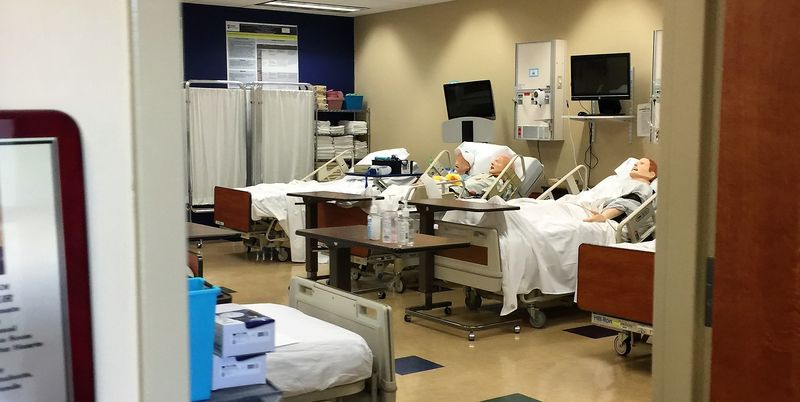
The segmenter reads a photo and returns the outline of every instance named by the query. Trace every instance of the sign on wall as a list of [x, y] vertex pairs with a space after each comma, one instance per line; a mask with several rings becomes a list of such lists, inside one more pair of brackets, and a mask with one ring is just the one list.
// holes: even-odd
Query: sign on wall
[[226, 36], [228, 80], [240, 81], [246, 83], [256, 81], [281, 82], [299, 82], [298, 53], [298, 38], [296, 25], [282, 25], [226, 21]]

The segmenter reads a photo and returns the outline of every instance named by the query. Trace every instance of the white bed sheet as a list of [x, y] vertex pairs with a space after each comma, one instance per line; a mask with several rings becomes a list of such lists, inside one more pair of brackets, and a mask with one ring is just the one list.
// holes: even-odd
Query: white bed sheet
[[494, 196], [490, 203], [515, 205], [521, 208], [517, 211], [482, 213], [451, 211], [446, 214], [443, 221], [496, 228], [499, 236], [501, 258], [503, 301], [502, 315], [508, 314], [517, 309], [517, 295], [527, 293], [539, 288], [544, 294], [566, 294], [576, 291], [578, 250], [580, 244], [610, 245], [615, 243], [615, 232], [616, 222], [592, 223], [582, 222], [588, 215], [585, 209], [573, 204], [554, 201], [540, 201], [528, 198], [523, 198], [506, 201]]
[[619, 243], [611, 245], [612, 247], [626, 249], [651, 252], [656, 252], [656, 240], [652, 240], [638, 243]]
[[291, 337], [295, 343], [279, 347], [274, 352], [266, 354], [267, 366], [267, 379], [287, 396], [309, 393], [351, 383], [372, 377], [373, 355], [366, 341], [359, 335], [337, 326], [307, 315], [291, 307], [275, 304], [250, 304], [243, 306], [275, 319], [276, 333]]

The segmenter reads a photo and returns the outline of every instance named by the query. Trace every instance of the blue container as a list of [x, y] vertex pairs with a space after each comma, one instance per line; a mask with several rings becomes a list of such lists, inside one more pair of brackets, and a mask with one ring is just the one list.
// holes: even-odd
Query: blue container
[[190, 352], [190, 379], [191, 401], [205, 400], [210, 398], [212, 374], [212, 362], [215, 328], [215, 309], [217, 297], [220, 291], [219, 287], [205, 287], [203, 278], [188, 278], [188, 304]]
[[345, 102], [344, 108], [348, 110], [361, 110], [363, 107], [363, 96], [359, 95], [351, 94], [346, 94], [345, 97]]

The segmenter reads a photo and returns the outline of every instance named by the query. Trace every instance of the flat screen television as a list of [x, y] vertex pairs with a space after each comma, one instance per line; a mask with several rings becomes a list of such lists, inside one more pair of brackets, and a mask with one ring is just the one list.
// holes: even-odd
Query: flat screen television
[[613, 100], [630, 99], [631, 95], [630, 80], [630, 53], [616, 53], [612, 54], [576, 55], [571, 56], [571, 100]]
[[475, 81], [452, 83], [444, 84], [444, 92], [448, 116], [448, 120], [461, 117], [480, 117], [490, 119], [495, 119], [495, 112], [491, 84], [490, 80]]

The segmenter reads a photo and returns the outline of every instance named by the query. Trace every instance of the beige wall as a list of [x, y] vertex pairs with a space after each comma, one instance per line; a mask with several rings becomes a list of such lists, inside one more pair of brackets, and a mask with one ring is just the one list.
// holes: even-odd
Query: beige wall
[[[518, 0], [457, 0], [447, 3], [355, 18], [356, 91], [363, 94], [371, 110], [372, 148], [407, 147], [414, 159], [425, 163], [441, 149], [455, 147], [442, 142], [440, 126], [446, 117], [442, 86], [445, 82], [487, 79], [492, 80], [497, 117], [497, 143], [507, 144], [517, 152], [538, 157], [536, 142], [513, 140], [513, 95], [515, 67], [515, 43], [564, 38], [567, 42], [567, 54], [630, 52], [635, 70], [635, 103], [642, 103], [648, 100], [651, 73], [652, 31], [662, 28], [662, 0], [556, 0], [540, 1]], [[604, 176], [626, 157], [642, 155], [658, 159], [658, 146], [637, 137], [628, 145], [628, 125], [604, 121], [598, 124], [598, 136], [593, 148], [600, 161], [592, 181]], [[541, 142], [541, 156], [547, 177], [560, 176], [575, 166], [569, 132], [574, 136], [575, 159], [581, 164], [588, 144], [588, 130], [582, 122], [571, 122], [564, 141]], [[570, 102], [570, 115], [582, 110], [577, 103]]]

